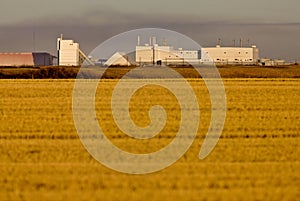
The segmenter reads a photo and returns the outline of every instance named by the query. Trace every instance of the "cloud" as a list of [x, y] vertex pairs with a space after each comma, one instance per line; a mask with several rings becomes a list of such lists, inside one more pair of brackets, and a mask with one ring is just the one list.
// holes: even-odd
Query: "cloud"
[[[134, 29], [141, 28], [155, 27], [173, 30], [189, 36], [203, 46], [211, 46], [217, 43], [218, 38], [221, 38], [224, 45], [232, 45], [235, 38], [237, 41], [242, 37], [245, 41], [249, 38], [251, 42], [257, 44], [261, 51], [261, 55], [265, 57], [282, 58], [289, 60], [300, 60], [300, 55], [298, 55], [298, 49], [300, 45], [298, 38], [300, 34], [300, 23], [295, 22], [281, 23], [267, 23], [251, 20], [210, 20], [193, 15], [183, 15], [177, 16], [167, 14], [161, 15], [147, 15], [133, 14], [102, 9], [95, 9], [94, 11], [84, 12], [80, 15], [62, 16], [51, 18], [43, 18], [25, 21], [0, 27], [0, 51], [32, 51], [33, 49], [41, 51], [47, 51], [56, 54], [56, 38], [62, 33], [67, 37], [80, 42], [81, 47], [87, 54], [102, 42], [111, 37], [120, 33]], [[33, 33], [35, 33], [35, 43], [33, 40]]]

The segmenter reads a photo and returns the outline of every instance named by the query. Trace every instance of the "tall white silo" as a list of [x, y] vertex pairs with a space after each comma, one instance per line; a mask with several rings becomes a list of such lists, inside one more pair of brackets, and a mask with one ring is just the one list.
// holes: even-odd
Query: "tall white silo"
[[63, 40], [63, 38], [61, 37], [57, 39], [57, 43], [58, 59], [58, 65], [61, 66], [78, 66], [80, 65], [79, 56], [80, 52], [79, 48], [79, 44], [74, 42], [73, 40]]

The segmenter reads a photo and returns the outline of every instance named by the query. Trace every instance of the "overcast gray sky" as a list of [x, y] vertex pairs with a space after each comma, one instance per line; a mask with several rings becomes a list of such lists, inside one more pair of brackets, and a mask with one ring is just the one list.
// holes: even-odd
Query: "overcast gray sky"
[[[233, 45], [233, 39], [243, 38], [245, 40], [249, 39], [260, 48], [262, 57], [281, 58], [291, 61], [300, 60], [300, 11], [300, 0], [253, 0], [249, 1], [237, 0], [172, 0], [154, 0], [150, 1], [134, 0], [113, 0], [109, 1], [97, 0], [14, 0], [1, 0], [0, 9], [0, 52], [39, 51], [45, 51], [56, 54], [56, 37], [63, 33], [65, 37], [71, 38], [79, 42], [82, 48], [87, 54], [102, 42], [115, 35], [132, 29], [152, 27], [170, 29], [189, 36], [203, 46], [211, 46], [217, 43], [218, 38], [222, 38], [223, 45]], [[35, 34], [35, 42], [32, 38]]]

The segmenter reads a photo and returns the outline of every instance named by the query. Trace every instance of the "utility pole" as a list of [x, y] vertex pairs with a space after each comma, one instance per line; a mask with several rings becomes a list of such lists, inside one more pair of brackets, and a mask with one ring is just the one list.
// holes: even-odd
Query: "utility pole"
[[154, 45], [152, 46], [153, 52], [153, 65], [155, 65], [155, 46]]
[[37, 51], [36, 50], [36, 44], [35, 31], [33, 31], [33, 52]]

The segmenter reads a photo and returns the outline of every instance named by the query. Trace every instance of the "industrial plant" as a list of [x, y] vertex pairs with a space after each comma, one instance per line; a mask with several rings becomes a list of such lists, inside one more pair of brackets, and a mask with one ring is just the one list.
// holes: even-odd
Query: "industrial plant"
[[135, 49], [135, 53], [126, 54], [121, 52], [117, 52], [110, 57], [104, 64], [107, 66], [125, 66], [134, 65], [141, 66], [149, 64], [164, 65], [189, 65], [208, 64], [235, 65], [233, 64], [248, 65], [254, 65], [258, 64], [259, 60], [259, 50], [254, 44], [250, 47], [242, 47], [242, 41], [239, 47], [223, 47], [219, 44], [215, 47], [207, 47], [196, 50], [188, 50], [181, 48], [174, 49], [172, 45], [167, 45], [165, 40], [160, 46], [156, 41], [156, 37], [152, 37], [149, 44], [140, 45], [140, 36], [138, 36], [137, 41], [137, 45]]
[[65, 40], [62, 35], [57, 40], [57, 56], [54, 56], [48, 53], [42, 52], [16, 53], [0, 53], [0, 66], [10, 67], [17, 66], [50, 66], [54, 65], [63, 66], [80, 66], [84, 63], [86, 65], [111, 66], [142, 66], [151, 64], [158, 65], [173, 65], [177, 66], [196, 65], [206, 64], [227, 65], [282, 65], [286, 62], [283, 60], [260, 59], [259, 54], [259, 50], [257, 46], [248, 44], [245, 48], [241, 40], [238, 46], [223, 47], [220, 42], [214, 47], [203, 47], [199, 49], [191, 49], [175, 48], [171, 45], [167, 44], [166, 40], [163, 40], [161, 45], [157, 43], [156, 37], [151, 37], [148, 43], [142, 45], [141, 42], [140, 36], [137, 36], [137, 43], [134, 50], [130, 53], [119, 52], [115, 52], [108, 58], [94, 58], [87, 56], [84, 52], [80, 50], [80, 44], [71, 40], [66, 38]]

